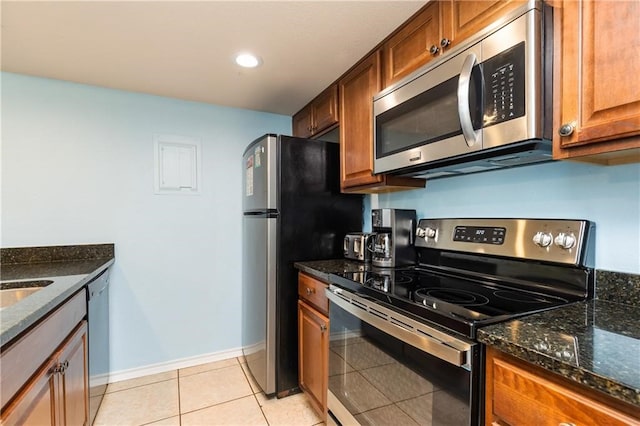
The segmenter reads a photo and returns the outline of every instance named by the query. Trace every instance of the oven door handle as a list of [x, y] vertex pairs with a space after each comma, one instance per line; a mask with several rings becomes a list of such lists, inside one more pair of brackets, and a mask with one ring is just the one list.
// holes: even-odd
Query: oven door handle
[[[326, 292], [328, 299], [342, 309], [359, 319], [396, 338], [427, 353], [459, 367], [470, 369], [471, 361], [470, 356], [472, 347], [476, 344], [464, 341], [434, 329], [374, 302], [369, 301], [359, 296], [332, 285]], [[440, 339], [435, 336], [446, 336], [446, 341]]]
[[466, 58], [464, 62], [459, 76], [457, 93], [458, 105], [458, 111], [462, 132], [466, 142], [469, 147], [473, 147], [478, 141], [479, 132], [474, 131], [469, 105], [471, 77], [473, 66], [478, 62], [475, 53], [470, 53]]

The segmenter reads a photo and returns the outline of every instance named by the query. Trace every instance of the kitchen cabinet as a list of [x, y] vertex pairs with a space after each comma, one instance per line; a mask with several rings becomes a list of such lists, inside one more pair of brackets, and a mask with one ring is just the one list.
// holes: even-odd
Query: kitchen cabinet
[[298, 290], [300, 298], [298, 302], [299, 364], [299, 382], [302, 389], [309, 397], [313, 407], [325, 421], [327, 410], [328, 366], [328, 337], [329, 333], [328, 300], [325, 294], [325, 290], [329, 285], [301, 272], [299, 278]]
[[293, 116], [293, 136], [307, 138], [322, 134], [322, 133], [338, 123], [339, 118], [338, 109], [338, 87], [336, 83], [325, 90], [300, 111]]
[[2, 406], [1, 423], [8, 425], [18, 424], [83, 425], [88, 424], [88, 358], [86, 308], [86, 294], [83, 289], [2, 353]]
[[384, 67], [383, 87], [387, 87], [429, 62], [478, 32], [503, 16], [522, 6], [526, 2], [513, 0], [477, 1], [438, 0], [430, 2], [388, 38], [382, 46], [382, 60]]
[[407, 178], [384, 175], [373, 175], [373, 96], [381, 90], [380, 50], [378, 50], [364, 59], [346, 74], [339, 82], [340, 114], [340, 134], [341, 188], [343, 192], [366, 193], [387, 192], [424, 187], [425, 181], [421, 179]]
[[555, 2], [554, 21], [555, 41], [554, 88], [554, 126], [553, 153], [555, 159], [575, 159], [610, 164], [640, 161], [640, 81], [638, 74], [640, 67], [640, 35], [637, 18], [640, 14], [640, 3], [633, 1], [580, 1], [568, 0]]
[[459, 44], [470, 37], [474, 36], [480, 31], [511, 12], [526, 4], [526, 1], [520, 0], [478, 0], [474, 1], [444, 0], [440, 0], [441, 5], [442, 27], [443, 40], [440, 47], [445, 51]]
[[489, 347], [487, 348], [486, 369], [485, 425], [519, 425], [523, 424], [548, 425], [640, 425], [637, 408], [572, 382], [548, 371]]
[[382, 61], [384, 65], [384, 76], [383, 87], [387, 87], [414, 71], [441, 53], [440, 43], [442, 38], [440, 15], [440, 1], [431, 1], [406, 23], [382, 45]]

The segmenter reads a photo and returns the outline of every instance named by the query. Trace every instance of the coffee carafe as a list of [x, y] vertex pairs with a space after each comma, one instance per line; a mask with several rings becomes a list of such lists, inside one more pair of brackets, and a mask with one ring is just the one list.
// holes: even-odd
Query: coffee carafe
[[380, 267], [392, 267], [415, 264], [416, 258], [414, 244], [416, 221], [416, 210], [384, 208], [386, 209], [372, 209], [372, 229], [375, 234], [373, 246], [372, 265]]

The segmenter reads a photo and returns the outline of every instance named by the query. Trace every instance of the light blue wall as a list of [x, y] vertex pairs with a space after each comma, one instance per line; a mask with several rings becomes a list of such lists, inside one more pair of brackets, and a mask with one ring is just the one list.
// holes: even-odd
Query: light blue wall
[[[640, 274], [640, 164], [601, 166], [565, 161], [428, 181], [425, 189], [379, 195], [375, 198], [367, 197], [365, 206], [371, 206], [415, 209], [419, 218], [454, 217], [506, 217], [587, 219], [596, 223], [596, 268]], [[370, 230], [370, 214], [365, 210], [365, 229]]]
[[[1, 73], [2, 117], [2, 222], [0, 239], [2, 247], [113, 242], [117, 249], [111, 284], [111, 361], [114, 372], [240, 348], [241, 234], [242, 153], [249, 142], [267, 132], [291, 134], [291, 117], [151, 96], [7, 73]], [[198, 195], [154, 195], [153, 134], [171, 134], [200, 138], [202, 145], [202, 193]]]

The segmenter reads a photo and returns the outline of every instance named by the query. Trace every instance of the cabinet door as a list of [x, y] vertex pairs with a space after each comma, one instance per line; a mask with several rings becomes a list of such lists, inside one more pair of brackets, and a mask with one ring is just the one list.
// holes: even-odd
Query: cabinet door
[[411, 73], [438, 55], [441, 50], [440, 44], [441, 38], [440, 21], [439, 17], [440, 9], [440, 2], [432, 1], [407, 23], [382, 46], [382, 58], [384, 66], [384, 87], [388, 86]]
[[314, 135], [324, 130], [337, 123], [339, 119], [338, 110], [338, 88], [336, 84], [334, 84], [321, 93], [313, 102], [313, 132]]
[[312, 125], [311, 104], [294, 115], [292, 121], [293, 132], [293, 136], [299, 137], [306, 138], [310, 137], [312, 133]]
[[299, 356], [299, 380], [301, 388], [307, 393], [314, 407], [324, 420], [326, 418], [327, 404], [328, 370], [328, 337], [329, 319], [302, 301], [298, 301]]
[[62, 349], [58, 358], [60, 364], [64, 366], [63, 370], [60, 374], [60, 405], [62, 408], [62, 415], [67, 425], [88, 425], [88, 366], [87, 325], [86, 321], [83, 321], [73, 334]]
[[366, 193], [387, 192], [404, 190], [424, 187], [426, 180], [420, 179], [382, 175], [373, 175], [373, 96], [379, 92], [381, 87], [380, 68], [380, 51], [376, 51], [365, 59], [343, 77], [339, 82], [340, 114], [340, 136], [341, 188], [343, 192]]
[[1, 425], [49, 425], [54, 426], [59, 424], [58, 417], [59, 409], [56, 398], [56, 389], [58, 385], [57, 376], [55, 368], [58, 364], [56, 359], [51, 359], [49, 362], [45, 363], [34, 377], [16, 397], [2, 412]]
[[451, 43], [443, 48], [448, 49], [459, 44], [466, 39], [476, 34], [481, 30], [495, 22], [505, 15], [524, 5], [527, 1], [517, 0], [476, 0], [472, 1], [446, 0], [441, 0], [442, 14], [442, 25], [443, 37]]
[[[640, 32], [637, 27], [640, 14], [640, 3], [636, 1], [570, 1], [562, 2], [560, 10], [556, 10], [555, 19], [557, 36], [555, 57], [561, 60], [554, 65], [556, 81], [556, 107], [554, 143], [554, 157], [561, 158], [604, 153], [635, 148], [637, 157], [640, 146], [640, 79], [637, 74], [640, 69]], [[559, 132], [562, 125], [565, 133], [573, 132], [566, 136], [560, 136]]]
[[352, 70], [339, 82], [340, 90], [340, 124], [341, 162], [341, 188], [382, 182], [382, 176], [373, 176], [373, 96], [381, 90], [380, 72], [380, 52], [376, 51]]

